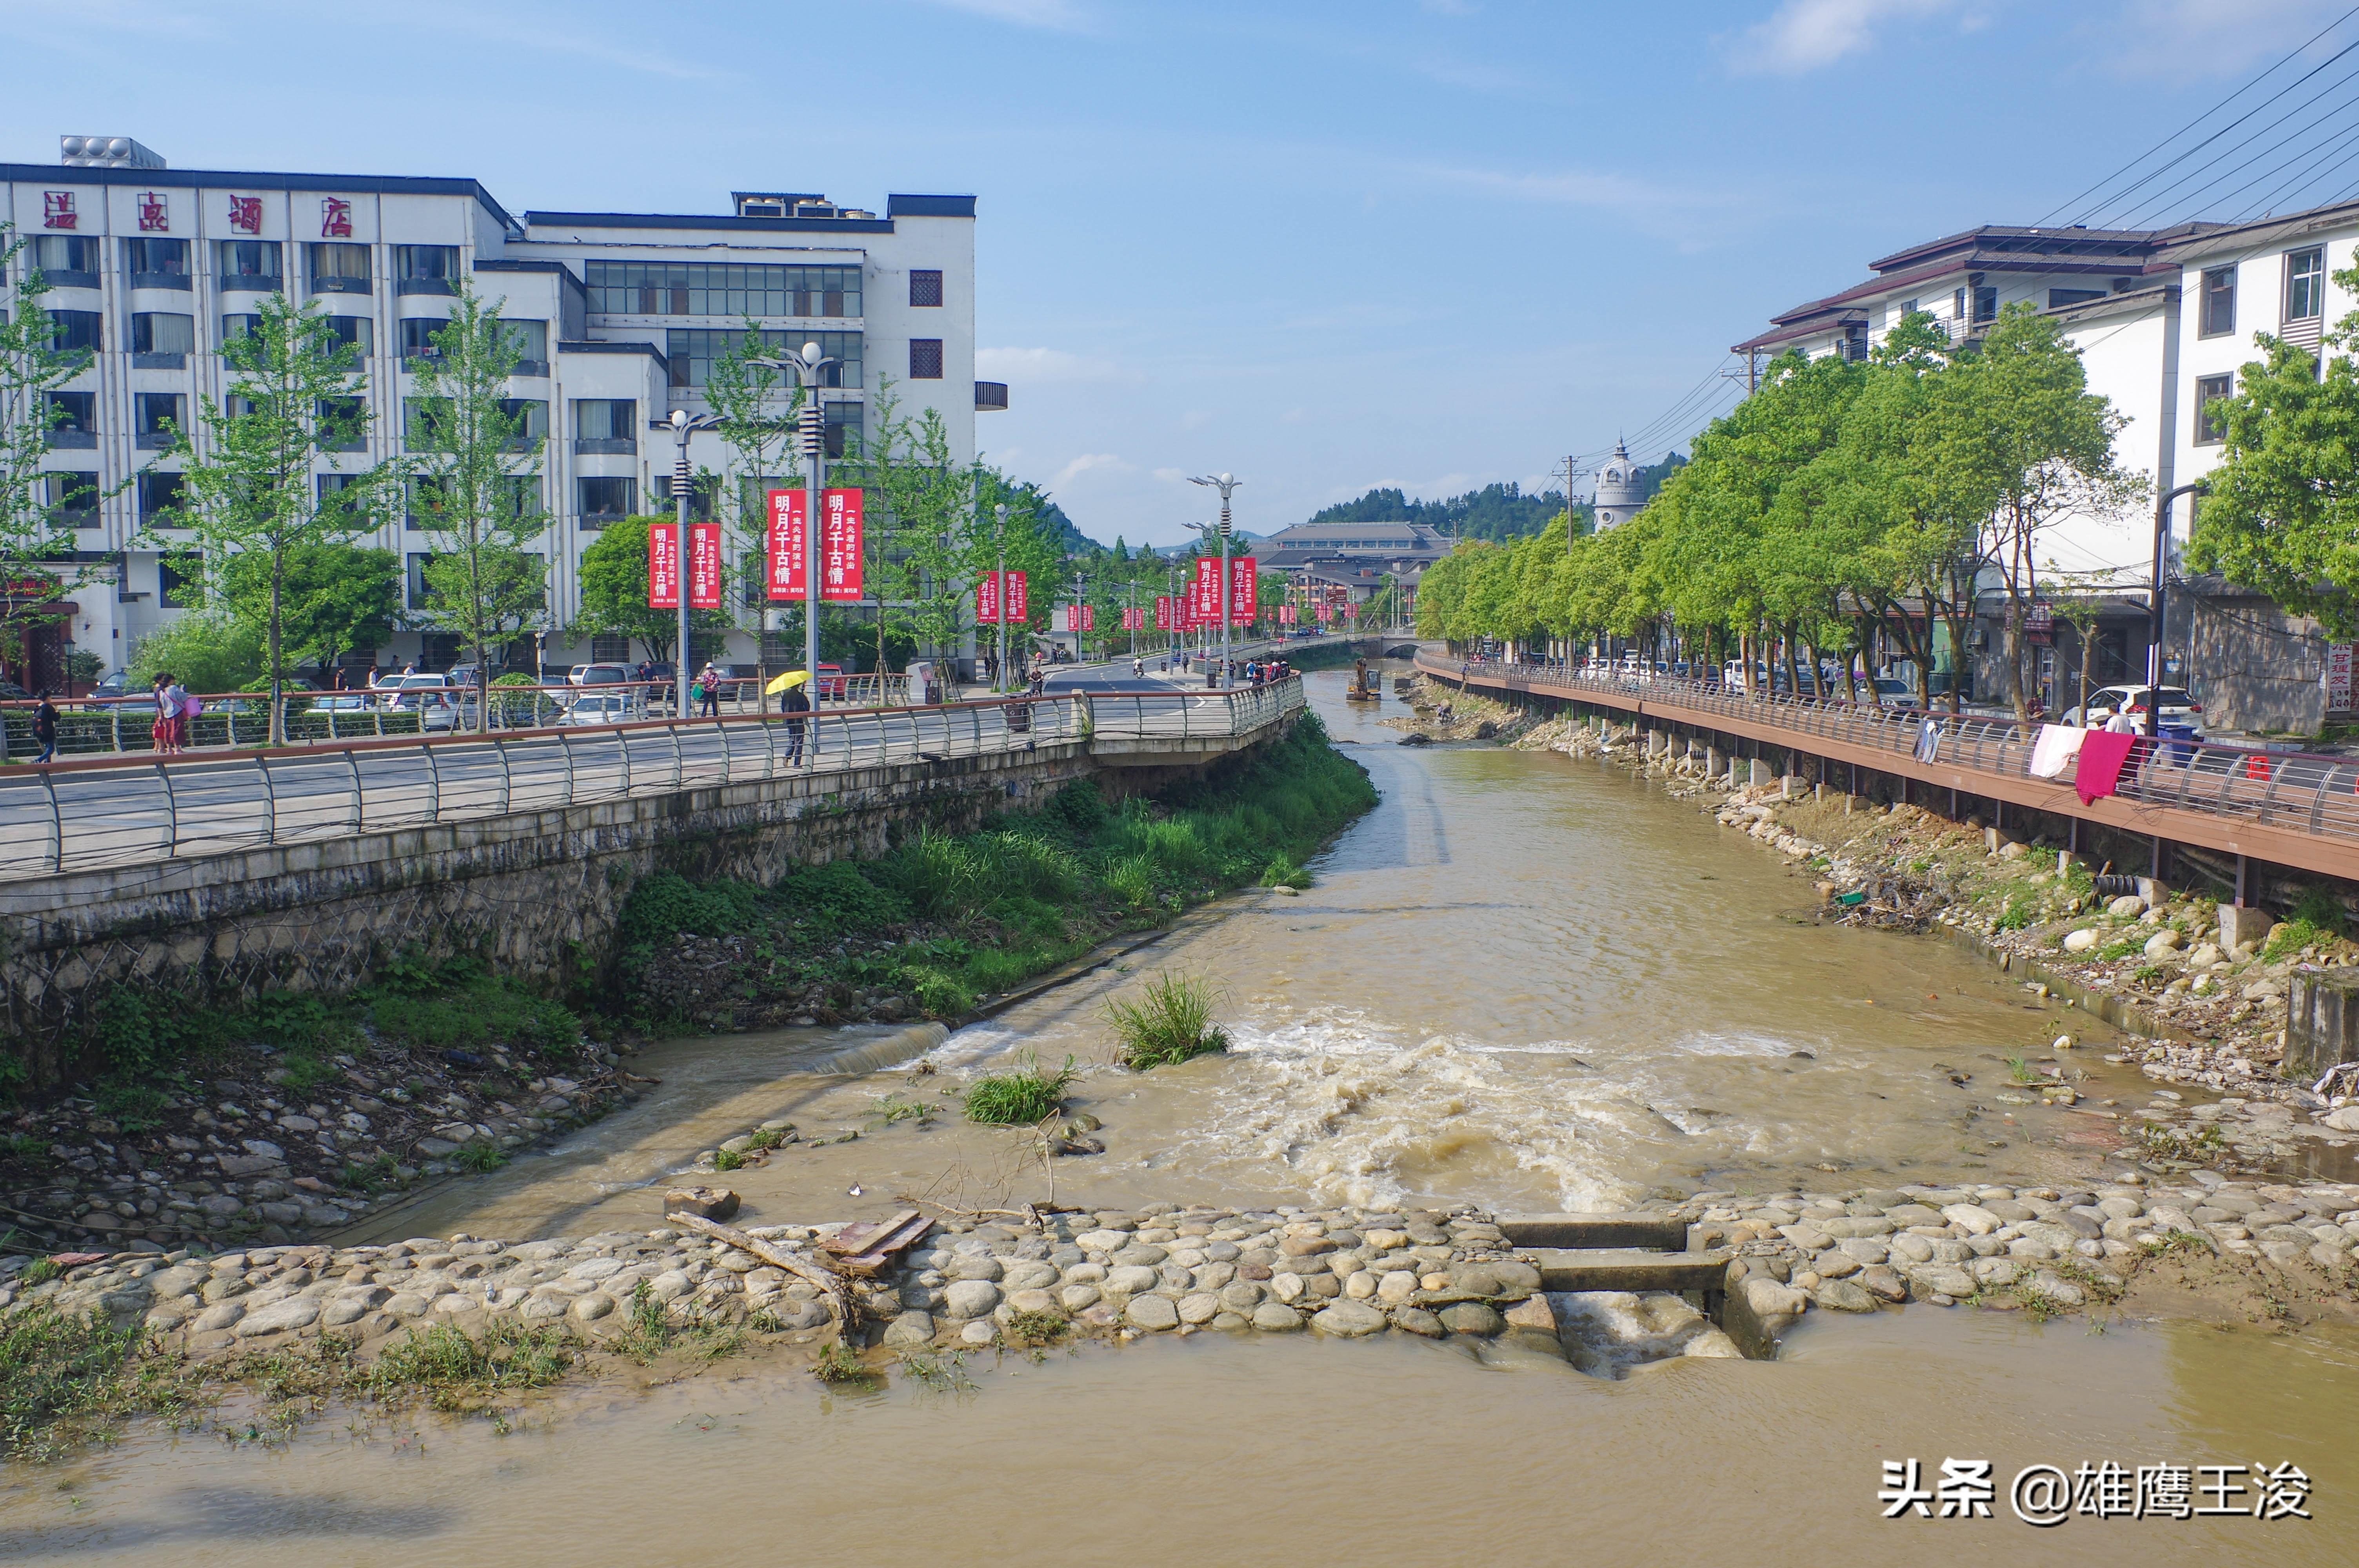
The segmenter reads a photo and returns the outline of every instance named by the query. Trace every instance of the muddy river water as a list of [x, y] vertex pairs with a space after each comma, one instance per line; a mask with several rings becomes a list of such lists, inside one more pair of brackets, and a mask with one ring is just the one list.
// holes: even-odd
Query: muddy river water
[[[2004, 1553], [2008, 1561], [2349, 1563], [2359, 1557], [2359, 1339], [2174, 1321], [2052, 1322], [1915, 1306], [1858, 1319], [1811, 1314], [1777, 1363], [1675, 1360], [1605, 1383], [1536, 1356], [1417, 1341], [1197, 1336], [969, 1363], [972, 1387], [940, 1391], [906, 1379], [848, 1394], [759, 1357], [649, 1388], [626, 1368], [535, 1402], [506, 1435], [481, 1421], [321, 1422], [277, 1451], [136, 1428], [117, 1448], [50, 1468], [0, 1470], [0, 1558], [164, 1563], [217, 1549], [251, 1563], [676, 1562], [767, 1550], [821, 1563], [1053, 1555], [1082, 1561], [1425, 1563], [1488, 1556], [1635, 1564], [1705, 1552], [1782, 1564], [1865, 1548]], [[1106, 966], [962, 1032], [818, 1032], [667, 1043], [630, 1059], [661, 1087], [550, 1152], [435, 1193], [358, 1237], [571, 1235], [660, 1223], [657, 1186], [723, 1138], [784, 1116], [809, 1139], [861, 1134], [730, 1173], [754, 1224], [874, 1217], [906, 1195], [956, 1205], [1470, 1201], [1503, 1211], [1624, 1206], [1658, 1194], [2088, 1177], [2112, 1145], [2109, 1122], [2040, 1107], [1974, 1113], [2011, 1055], [2040, 1056], [2068, 1029], [2098, 1100], [2142, 1082], [2101, 1060], [2104, 1033], [1941, 942], [1817, 926], [1808, 883], [1658, 790], [1596, 763], [1493, 749], [1407, 749], [1320, 674], [1313, 699], [1383, 791], [1383, 805], [1341, 838], [1300, 897], [1250, 893]], [[2314, 1521], [2072, 1519], [2051, 1531], [1995, 1519], [1884, 1521], [1875, 1497], [1884, 1459], [1987, 1458], [2002, 1479], [2027, 1464], [2299, 1464], [2315, 1481]], [[1167, 968], [1213, 977], [1235, 1050], [1141, 1078], [1105, 1067], [1104, 997]], [[1042, 1162], [1014, 1135], [963, 1124], [945, 1091], [1023, 1053], [1082, 1067], [1072, 1103], [1103, 1120], [1104, 1155]]]

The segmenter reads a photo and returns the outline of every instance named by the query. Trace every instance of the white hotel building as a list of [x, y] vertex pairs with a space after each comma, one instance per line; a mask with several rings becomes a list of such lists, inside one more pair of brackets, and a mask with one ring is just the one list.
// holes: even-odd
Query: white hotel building
[[[2145, 592], [2152, 576], [2153, 495], [2202, 478], [2219, 460], [2220, 436], [2203, 406], [2234, 392], [2241, 366], [2262, 358], [2256, 331], [2315, 348], [2324, 327], [2359, 305], [2330, 275], [2359, 262], [2359, 202], [2231, 225], [2199, 222], [2151, 232], [1984, 226], [1872, 261], [1871, 278], [1778, 315], [1769, 330], [1732, 348], [1756, 359], [1789, 351], [1864, 358], [1910, 309], [1928, 312], [1954, 342], [1975, 338], [2008, 302], [2026, 299], [2056, 319], [2082, 353], [2090, 385], [2125, 421], [2115, 439], [2120, 466], [2150, 479], [2149, 501], [2115, 515], [2071, 515], [2049, 535], [2042, 565], [2059, 592], [2093, 588], [2116, 593], [2100, 627], [2099, 680], [2144, 678]], [[2215, 578], [2174, 588], [2165, 649], [2178, 680], [2193, 680], [2216, 723], [2313, 732], [2327, 714], [2353, 708], [2346, 656], [2328, 676], [2333, 651], [2310, 624]], [[2040, 680], [2051, 707], [2079, 664], [2073, 633], [2060, 624], [2041, 632]], [[2174, 506], [2169, 547], [2174, 567], [2192, 514], [2185, 497]], [[1996, 665], [1982, 649], [1979, 686], [1995, 693]]]
[[[93, 350], [93, 365], [70, 384], [49, 465], [82, 561], [102, 566], [98, 583], [81, 587], [61, 633], [111, 670], [126, 665], [139, 640], [177, 612], [174, 574], [155, 551], [137, 546], [147, 515], [170, 503], [179, 481], [162, 453], [169, 424], [191, 426], [199, 398], [226, 392], [220, 345], [264, 293], [316, 302], [361, 350], [362, 388], [373, 416], [365, 448], [337, 458], [345, 471], [400, 460], [408, 360], [441, 325], [461, 276], [520, 329], [528, 347], [510, 387], [545, 442], [539, 481], [550, 562], [549, 665], [644, 653], [563, 633], [577, 607], [580, 554], [614, 518], [671, 509], [672, 437], [647, 427], [675, 408], [701, 411], [704, 372], [750, 317], [784, 346], [814, 341], [840, 362], [821, 395], [832, 434], [864, 429], [880, 383], [889, 378], [907, 415], [940, 411], [958, 462], [973, 457], [975, 411], [1006, 406], [1006, 386], [974, 381], [973, 197], [893, 194], [880, 213], [797, 192], [735, 192], [725, 214], [509, 211], [473, 178], [175, 170], [129, 139], [67, 136], [59, 165], [0, 164], [0, 217], [29, 242], [16, 265], [43, 272], [63, 344]], [[395, 551], [406, 565], [405, 602], [418, 595], [430, 537], [406, 519], [358, 542]], [[445, 667], [455, 647], [418, 630], [399, 632], [375, 659]], [[723, 658], [756, 658], [759, 609], [741, 605]], [[55, 632], [24, 673], [55, 685]], [[723, 468], [718, 439], [704, 434], [690, 449], [699, 469]]]

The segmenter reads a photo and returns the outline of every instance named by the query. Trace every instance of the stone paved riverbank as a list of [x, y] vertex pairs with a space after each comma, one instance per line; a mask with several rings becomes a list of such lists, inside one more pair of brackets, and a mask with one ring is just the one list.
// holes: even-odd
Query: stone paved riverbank
[[[1660, 1358], [1738, 1356], [1737, 1344], [1686, 1298], [1664, 1292], [1545, 1292], [1539, 1255], [1510, 1246], [1494, 1217], [1478, 1210], [1235, 1209], [1151, 1204], [1139, 1210], [963, 1216], [943, 1218], [885, 1275], [843, 1281], [858, 1317], [851, 1340], [908, 1354], [1205, 1332], [1462, 1337], [1552, 1356], [1604, 1377]], [[1771, 1338], [1808, 1312], [1863, 1313], [1923, 1304], [2054, 1313], [2103, 1309], [2121, 1300], [2147, 1271], [2199, 1261], [2222, 1271], [2279, 1319], [2350, 1308], [2359, 1237], [2359, 1185], [2225, 1183], [2207, 1173], [2164, 1184], [2122, 1170], [2082, 1189], [1919, 1186], [1845, 1192], [1703, 1193], [1659, 1211], [1690, 1225], [1690, 1248], [1731, 1255], [1729, 1284]], [[145, 1325], [161, 1347], [205, 1358], [287, 1346], [334, 1332], [369, 1350], [430, 1324], [478, 1334], [495, 1317], [560, 1328], [595, 1346], [653, 1312], [674, 1325], [734, 1325], [807, 1346], [837, 1336], [821, 1289], [728, 1241], [660, 1226], [582, 1238], [510, 1242], [463, 1236], [358, 1248], [262, 1248], [212, 1255], [180, 1250], [0, 1264], [0, 1313], [39, 1307]], [[824, 1268], [832, 1225], [760, 1227], [745, 1235]]]

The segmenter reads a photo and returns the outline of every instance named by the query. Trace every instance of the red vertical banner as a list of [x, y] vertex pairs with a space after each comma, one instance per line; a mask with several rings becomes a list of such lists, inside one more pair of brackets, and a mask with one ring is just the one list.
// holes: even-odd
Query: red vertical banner
[[984, 571], [976, 587], [975, 616], [978, 624], [992, 624], [1000, 622], [1002, 600], [1000, 573], [996, 571]]
[[1193, 594], [1192, 614], [1198, 622], [1219, 622], [1221, 607], [1221, 562], [1216, 557], [1201, 557], [1197, 558]]
[[648, 530], [647, 579], [649, 608], [676, 609], [679, 606], [680, 581], [675, 524], [651, 524]]
[[1129, 607], [1123, 610], [1122, 627], [1125, 630], [1142, 630], [1145, 625], [1145, 611], [1136, 607]]
[[855, 488], [824, 490], [822, 493], [821, 553], [821, 597], [828, 600], [858, 601], [864, 597], [862, 490]]
[[1231, 620], [1235, 623], [1248, 623], [1257, 619], [1257, 562], [1255, 557], [1246, 557], [1232, 559]]
[[1316, 619], [1322, 623], [1328, 622], [1331, 618], [1331, 606], [1327, 603], [1322, 601], [1315, 606]]
[[1081, 619], [1081, 630], [1087, 632], [1094, 632], [1094, 606], [1083, 604], [1079, 607]]
[[1008, 622], [1017, 623], [1029, 622], [1027, 573], [1021, 569], [1006, 572], [1003, 587], [1003, 612]]
[[690, 524], [689, 569], [690, 601], [692, 608], [717, 609], [723, 603], [723, 581], [722, 528], [718, 523]]
[[1172, 596], [1163, 595], [1154, 598], [1154, 629], [1166, 632], [1175, 629]]
[[799, 489], [775, 489], [767, 492], [768, 514], [767, 542], [767, 597], [773, 600], [801, 600], [805, 595], [806, 532], [804, 492]]

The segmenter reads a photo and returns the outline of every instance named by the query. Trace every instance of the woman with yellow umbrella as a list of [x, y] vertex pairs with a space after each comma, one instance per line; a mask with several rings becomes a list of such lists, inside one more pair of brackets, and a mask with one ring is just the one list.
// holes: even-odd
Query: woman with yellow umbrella
[[811, 711], [811, 703], [804, 687], [809, 679], [809, 671], [793, 670], [776, 677], [767, 684], [765, 694], [780, 696], [779, 711], [787, 717], [788, 745], [788, 762], [799, 766], [802, 758], [806, 720], [797, 715]]

